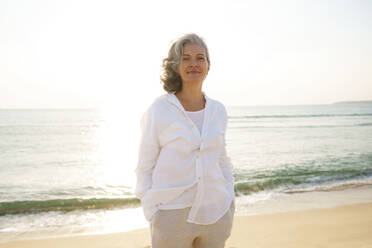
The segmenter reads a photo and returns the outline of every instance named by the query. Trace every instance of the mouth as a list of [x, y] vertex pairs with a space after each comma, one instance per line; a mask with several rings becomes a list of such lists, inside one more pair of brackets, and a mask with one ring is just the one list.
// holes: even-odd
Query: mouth
[[197, 71], [191, 71], [186, 73], [190, 74], [199, 74], [201, 72]]

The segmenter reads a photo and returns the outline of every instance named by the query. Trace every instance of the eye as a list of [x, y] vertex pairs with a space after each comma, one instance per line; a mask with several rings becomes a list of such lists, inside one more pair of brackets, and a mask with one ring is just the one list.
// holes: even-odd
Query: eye
[[184, 62], [185, 61], [189, 60], [189, 58], [187, 57], [183, 57]]
[[204, 57], [199, 57], [198, 59], [202, 61], [204, 61]]

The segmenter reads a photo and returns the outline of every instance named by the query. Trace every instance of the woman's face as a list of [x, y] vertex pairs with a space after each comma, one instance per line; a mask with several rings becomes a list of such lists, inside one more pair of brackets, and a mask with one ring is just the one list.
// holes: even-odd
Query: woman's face
[[183, 83], [202, 83], [206, 77], [209, 70], [209, 66], [204, 48], [197, 44], [191, 44], [189, 43], [184, 45], [183, 49], [183, 53], [178, 69], [180, 75]]

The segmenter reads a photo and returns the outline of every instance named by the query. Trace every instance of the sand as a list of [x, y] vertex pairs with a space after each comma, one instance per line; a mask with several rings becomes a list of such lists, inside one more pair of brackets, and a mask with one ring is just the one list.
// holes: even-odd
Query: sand
[[[232, 233], [226, 244], [225, 248], [271, 248], [276, 247], [291, 248], [324, 247], [331, 248], [335, 247], [360, 248], [372, 248], [372, 203], [364, 203], [360, 204], [348, 205], [334, 208], [309, 210], [270, 214], [266, 214], [251, 216], [235, 216]], [[5, 243], [0, 243], [0, 248], [41, 248], [45, 247], [52, 248], [115, 248], [150, 247], [150, 238], [148, 229], [142, 229], [129, 232], [121, 233], [53, 238], [33, 240], [27, 240], [13, 241]]]

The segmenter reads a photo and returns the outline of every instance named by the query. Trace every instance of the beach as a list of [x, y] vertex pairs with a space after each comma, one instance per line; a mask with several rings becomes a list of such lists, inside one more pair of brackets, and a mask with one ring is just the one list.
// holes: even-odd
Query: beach
[[[365, 248], [372, 247], [372, 203], [357, 204], [340, 206], [334, 208], [316, 209], [249, 216], [235, 216], [232, 233], [226, 244], [225, 248], [237, 248], [258, 247], [262, 248], [271, 247], [302, 248], [313, 247], [329, 247], [348, 248], [352, 247]], [[0, 243], [0, 248], [34, 248], [51, 247], [56, 248], [63, 247], [78, 248], [82, 247], [99, 248], [103, 247], [108, 248], [140, 248], [151, 247], [149, 229], [145, 228], [128, 232], [96, 235], [88, 235], [68, 237], [13, 241], [5, 243]]]

